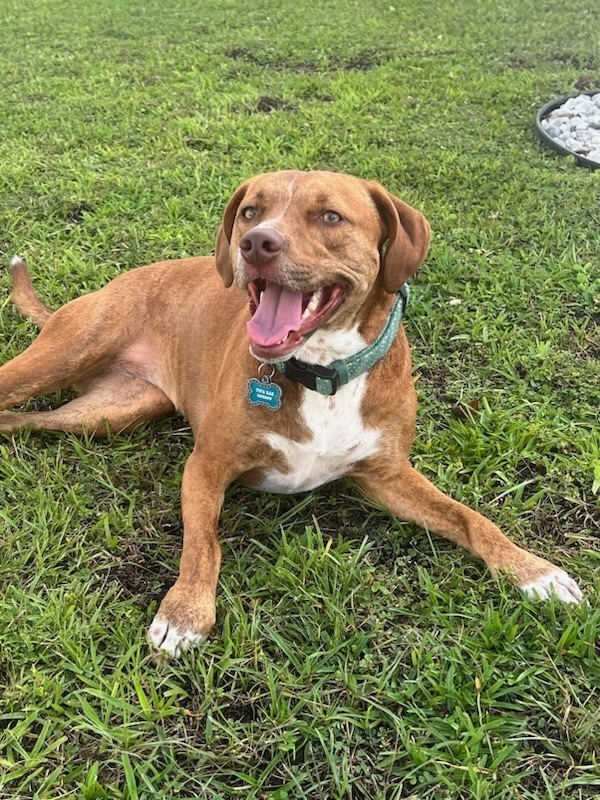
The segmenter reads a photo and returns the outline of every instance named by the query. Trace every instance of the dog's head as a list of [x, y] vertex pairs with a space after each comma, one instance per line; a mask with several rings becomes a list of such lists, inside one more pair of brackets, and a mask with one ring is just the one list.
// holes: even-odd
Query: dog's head
[[249, 293], [251, 317], [248, 328], [253, 353], [259, 358], [270, 361], [287, 359], [318, 329], [347, 327], [376, 285], [394, 294], [423, 262], [429, 246], [430, 235], [429, 226], [424, 216], [376, 183], [337, 173], [285, 171], [260, 175], [239, 187], [229, 202], [217, 237], [216, 260], [218, 270], [227, 287], [234, 281]]

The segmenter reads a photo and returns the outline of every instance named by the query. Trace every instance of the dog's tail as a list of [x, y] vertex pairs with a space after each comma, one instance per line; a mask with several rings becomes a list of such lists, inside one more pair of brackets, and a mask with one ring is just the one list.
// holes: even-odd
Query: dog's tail
[[11, 262], [12, 296], [13, 303], [21, 314], [29, 319], [41, 329], [53, 312], [42, 303], [34, 287], [26, 264], [21, 257], [15, 256]]

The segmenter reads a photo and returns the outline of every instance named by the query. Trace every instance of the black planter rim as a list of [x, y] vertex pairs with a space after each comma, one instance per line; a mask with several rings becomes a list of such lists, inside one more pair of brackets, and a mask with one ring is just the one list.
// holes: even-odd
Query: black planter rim
[[600, 89], [595, 90], [575, 93], [562, 96], [547, 103], [538, 110], [535, 121], [535, 129], [537, 134], [546, 145], [563, 155], [573, 156], [578, 164], [592, 170], [599, 169], [600, 164], [570, 150], [557, 142], [548, 135], [540, 123], [550, 112], [564, 104], [568, 99], [585, 95], [592, 96], [599, 93]]

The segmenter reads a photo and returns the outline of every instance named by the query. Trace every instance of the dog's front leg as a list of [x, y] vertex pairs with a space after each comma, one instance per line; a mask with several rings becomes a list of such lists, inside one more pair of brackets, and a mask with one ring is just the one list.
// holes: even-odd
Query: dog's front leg
[[576, 583], [565, 571], [517, 546], [512, 542], [488, 519], [449, 497], [437, 489], [406, 461], [390, 475], [385, 468], [373, 469], [355, 477], [359, 486], [367, 494], [388, 508], [392, 514], [406, 521], [413, 522], [430, 531], [445, 537], [468, 550], [486, 563], [493, 575], [500, 573], [507, 573], [527, 595], [533, 598], [548, 599], [552, 593], [565, 602], [581, 602], [582, 594]]
[[182, 487], [182, 506], [184, 533], [182, 554], [178, 579], [165, 596], [148, 631], [148, 639], [150, 643], [176, 657], [195, 643], [203, 643], [214, 625], [216, 616], [215, 597], [221, 557], [217, 531], [218, 519], [227, 483], [219, 460], [212, 460], [200, 452], [197, 445], [185, 465]]

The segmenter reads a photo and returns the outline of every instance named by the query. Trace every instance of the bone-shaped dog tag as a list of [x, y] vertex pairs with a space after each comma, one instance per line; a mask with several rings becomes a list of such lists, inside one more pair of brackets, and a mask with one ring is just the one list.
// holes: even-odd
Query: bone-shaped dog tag
[[274, 411], [281, 408], [282, 400], [282, 392], [281, 387], [277, 384], [272, 382], [271, 378], [275, 370], [273, 369], [271, 376], [264, 376], [260, 379], [254, 378], [248, 381], [248, 400], [250, 404], [254, 406], [263, 405]]

